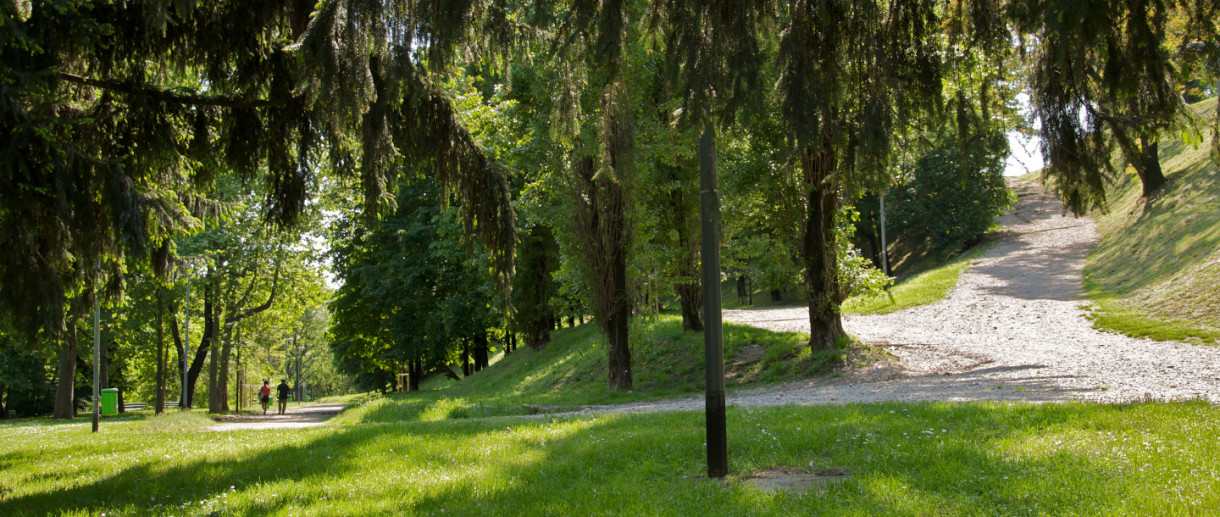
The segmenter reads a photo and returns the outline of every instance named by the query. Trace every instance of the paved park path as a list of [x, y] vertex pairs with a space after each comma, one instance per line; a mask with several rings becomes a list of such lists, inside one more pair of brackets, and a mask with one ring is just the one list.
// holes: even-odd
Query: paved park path
[[211, 431], [251, 430], [270, 429], [297, 429], [323, 425], [325, 421], [343, 410], [344, 404], [314, 404], [294, 406], [290, 405], [284, 415], [277, 415], [274, 400], [268, 409], [267, 416], [260, 413], [252, 414], [226, 415], [218, 423], [207, 429]]
[[[1131, 338], [1095, 330], [1085, 316], [1082, 275], [1085, 258], [1099, 240], [1093, 219], [1063, 216], [1059, 201], [1035, 184], [1017, 181], [1011, 185], [1018, 194], [1018, 205], [999, 219], [1005, 229], [992, 238], [997, 243], [962, 275], [957, 287], [941, 302], [886, 315], [845, 317], [844, 325], [850, 334], [889, 351], [896, 359], [845, 371], [841, 375], [729, 393], [728, 405], [751, 406], [891, 401], [1015, 401], [1048, 402], [1074, 400], [1122, 402], [1146, 398], [1179, 400], [1201, 398], [1220, 403], [1220, 348]], [[724, 320], [779, 331], [808, 332], [808, 313], [804, 306], [724, 311]], [[593, 411], [653, 411], [702, 409], [702, 396], [682, 399], [589, 408]]]

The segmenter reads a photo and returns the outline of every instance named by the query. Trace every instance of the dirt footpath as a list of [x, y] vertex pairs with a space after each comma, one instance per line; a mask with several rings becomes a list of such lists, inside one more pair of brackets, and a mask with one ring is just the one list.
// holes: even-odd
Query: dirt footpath
[[289, 406], [284, 415], [277, 414], [274, 400], [265, 416], [260, 413], [252, 414], [228, 415], [222, 417], [221, 421], [207, 430], [212, 431], [250, 430], [269, 429], [289, 429], [313, 427], [323, 425], [325, 421], [343, 410], [344, 404], [314, 404], [299, 406]]

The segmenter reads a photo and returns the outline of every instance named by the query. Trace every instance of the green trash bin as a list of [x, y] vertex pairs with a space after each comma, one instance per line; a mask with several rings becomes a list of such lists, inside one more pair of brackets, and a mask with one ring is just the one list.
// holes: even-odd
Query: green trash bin
[[118, 415], [118, 400], [119, 390], [115, 388], [109, 388], [101, 390], [101, 414], [105, 416]]

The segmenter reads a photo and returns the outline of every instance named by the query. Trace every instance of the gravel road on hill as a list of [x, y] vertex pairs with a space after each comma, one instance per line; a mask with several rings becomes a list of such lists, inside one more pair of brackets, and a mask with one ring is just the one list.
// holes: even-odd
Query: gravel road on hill
[[[999, 219], [1004, 230], [993, 238], [997, 243], [962, 275], [958, 285], [942, 302], [886, 315], [845, 317], [844, 326], [851, 335], [890, 351], [896, 360], [844, 371], [837, 376], [729, 393], [728, 405], [752, 406], [890, 401], [1009, 401], [1049, 402], [1078, 400], [1115, 403], [1147, 398], [1175, 400], [1201, 398], [1220, 403], [1220, 348], [1134, 338], [1096, 331], [1085, 317], [1081, 272], [1087, 255], [1099, 240], [1093, 219], [1062, 216], [1060, 202], [1035, 184], [1017, 181], [1011, 184], [1019, 196], [1017, 206]], [[777, 331], [809, 332], [807, 309], [802, 307], [726, 310], [723, 319]], [[592, 411], [635, 412], [702, 409], [702, 396], [683, 399], [588, 408]]]

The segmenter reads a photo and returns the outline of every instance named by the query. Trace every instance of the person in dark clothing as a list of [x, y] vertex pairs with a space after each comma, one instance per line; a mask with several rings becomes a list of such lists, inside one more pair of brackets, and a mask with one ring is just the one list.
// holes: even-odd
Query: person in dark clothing
[[285, 379], [281, 379], [281, 383], [277, 386], [278, 406], [279, 414], [283, 415], [286, 411], [288, 397], [291, 390], [287, 384]]

